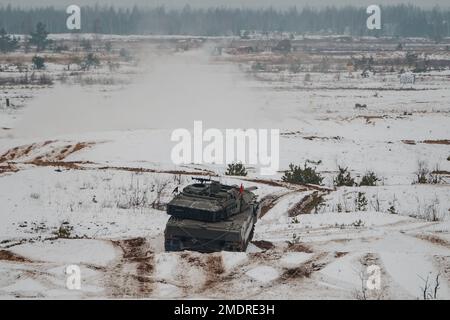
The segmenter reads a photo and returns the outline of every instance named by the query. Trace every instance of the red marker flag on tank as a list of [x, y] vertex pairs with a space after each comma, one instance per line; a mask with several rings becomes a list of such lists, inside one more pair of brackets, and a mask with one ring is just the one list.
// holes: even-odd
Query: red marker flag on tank
[[244, 188], [242, 182], [239, 190], [240, 194], [243, 194]]

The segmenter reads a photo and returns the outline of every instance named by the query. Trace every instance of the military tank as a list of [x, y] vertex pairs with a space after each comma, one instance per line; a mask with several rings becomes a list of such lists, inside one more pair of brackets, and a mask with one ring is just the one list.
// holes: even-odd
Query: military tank
[[236, 185], [232, 186], [222, 184], [217, 181], [201, 178], [194, 178], [197, 182], [187, 186], [167, 204], [167, 212], [170, 216], [165, 229], [165, 251], [174, 251], [191, 250], [200, 252], [229, 251], [245, 251], [249, 242], [252, 238], [254, 227], [260, 212], [260, 207], [256, 195], [252, 192], [257, 187], [245, 188]]

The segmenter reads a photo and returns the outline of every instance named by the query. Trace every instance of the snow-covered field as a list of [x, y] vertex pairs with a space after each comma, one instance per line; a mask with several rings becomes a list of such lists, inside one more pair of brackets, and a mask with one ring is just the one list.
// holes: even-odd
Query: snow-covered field
[[[100, 68], [69, 74], [64, 63], [49, 63], [45, 72], [55, 79], [52, 85], [27, 85], [7, 84], [0, 87], [0, 298], [104, 298], [395, 299], [450, 299], [450, 70], [421, 73], [415, 85], [400, 85], [398, 73], [377, 73], [364, 79], [357, 71], [352, 74], [305, 71], [248, 72], [254, 59], [275, 59], [275, 54], [262, 53], [253, 57], [208, 57], [209, 47], [182, 52], [152, 45], [140, 50], [139, 61], [118, 61], [119, 67], [111, 69], [103, 59]], [[152, 204], [169, 202], [174, 187], [189, 185], [193, 176], [212, 174], [225, 183], [258, 187], [257, 195], [271, 200], [268, 210], [257, 223], [254, 238], [246, 252], [202, 254], [194, 252], [164, 252], [163, 237], [167, 214]], [[170, 159], [172, 129], [182, 127], [192, 130], [193, 120], [203, 120], [205, 126], [223, 128], [280, 128], [280, 171], [273, 177], [261, 176], [257, 167], [248, 167], [249, 175], [244, 178], [224, 176], [225, 166], [200, 164], [175, 166]], [[312, 160], [325, 179], [323, 187], [294, 185], [279, 182], [290, 163], [302, 165]], [[333, 181], [340, 167], [347, 167], [357, 183], [368, 170], [374, 172], [379, 179], [376, 186], [333, 187]], [[81, 290], [69, 290], [66, 286], [66, 267], [74, 264], [81, 268]], [[419, 162], [440, 180], [437, 184], [415, 184]], [[371, 290], [366, 288], [367, 266], [376, 265], [380, 271], [380, 288]], [[307, 215], [295, 210], [299, 203], [313, 196], [321, 199]], [[1, 77], [21, 75], [12, 65], [3, 62]], [[450, 59], [450, 53], [438, 52], [440, 59]], [[153, 40], [133, 37], [135, 43]], [[366, 108], [355, 109], [355, 103], [366, 104]], [[5, 98], [11, 99], [12, 106], [6, 107]], [[437, 284], [437, 297], [432, 295]]]

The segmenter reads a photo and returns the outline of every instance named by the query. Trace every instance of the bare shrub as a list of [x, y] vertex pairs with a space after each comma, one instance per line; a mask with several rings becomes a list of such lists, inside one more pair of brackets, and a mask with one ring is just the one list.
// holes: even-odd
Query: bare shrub
[[415, 174], [416, 174], [416, 180], [415, 182], [420, 184], [420, 183], [424, 184], [427, 183], [427, 177], [429, 173], [429, 171], [424, 161], [418, 161], [418, 168]]
[[438, 184], [442, 182], [442, 177], [439, 175], [440, 169], [438, 164], [436, 164], [434, 170], [430, 172], [428, 180], [428, 183], [433, 184]]
[[378, 193], [372, 198], [374, 198], [372, 202], [371, 200], [370, 203], [372, 207], [376, 212], [380, 212], [381, 210], [381, 202], [379, 198], [379, 194]]
[[[164, 193], [169, 185], [172, 183], [172, 177], [166, 177], [164, 178], [156, 177], [151, 180], [146, 176], [141, 173], [132, 173], [130, 184], [127, 186], [121, 186], [114, 195], [114, 199], [112, 203], [118, 208], [126, 210], [131, 209], [144, 211], [142, 210], [152, 208], [160, 210], [165, 210], [165, 205], [162, 200]], [[111, 202], [106, 199], [102, 203], [102, 207], [111, 207]]]
[[140, 179], [133, 174], [131, 177], [131, 182], [129, 187], [127, 190], [126, 188], [122, 189], [122, 193], [117, 201], [117, 207], [121, 209], [133, 209], [149, 207], [149, 203], [148, 196], [149, 190], [141, 183]]
[[441, 216], [439, 210], [440, 212], [439, 198], [438, 200], [437, 195], [430, 203], [426, 204], [423, 212], [422, 217], [423, 218], [428, 221], [434, 222], [436, 221], [440, 221], [442, 217]]
[[393, 214], [398, 214], [398, 212], [395, 206], [395, 205], [397, 201], [396, 196], [395, 198], [395, 193], [392, 201], [392, 202], [389, 203], [390, 205], [388, 209], [387, 208], [388, 213]]
[[438, 173], [439, 171], [439, 166], [437, 165], [435, 166], [435, 170], [433, 171], [430, 170], [427, 165], [424, 161], [418, 161], [418, 168], [416, 172], [415, 171], [416, 179], [413, 183], [414, 184], [437, 184], [441, 183], [442, 180]]
[[445, 212], [444, 215], [441, 211], [439, 199], [436, 195], [435, 198], [432, 200], [423, 204], [422, 206], [420, 202], [419, 202], [416, 214], [412, 214], [408, 216], [415, 218], [420, 219], [421, 219], [432, 222], [441, 221], [445, 216]]
[[365, 273], [362, 269], [359, 273], [360, 282], [361, 284], [361, 288], [359, 289], [355, 289], [353, 293], [354, 298], [357, 300], [368, 300], [368, 291], [366, 285], [366, 280]]
[[164, 209], [164, 207], [161, 202], [161, 198], [164, 191], [166, 190], [170, 183], [170, 179], [159, 179], [159, 178], [155, 180], [155, 188], [156, 196], [153, 202], [152, 203], [152, 208], [157, 209]]
[[52, 85], [53, 83], [53, 81], [52, 77], [46, 74], [42, 73], [39, 77], [37, 81], [37, 84], [42, 85]]
[[425, 279], [419, 276], [422, 279], [424, 283], [423, 287], [420, 287], [421, 294], [423, 299], [426, 300], [436, 300], [438, 297], [438, 292], [440, 288], [440, 273], [437, 274], [434, 280], [433, 284], [430, 280], [431, 271]]

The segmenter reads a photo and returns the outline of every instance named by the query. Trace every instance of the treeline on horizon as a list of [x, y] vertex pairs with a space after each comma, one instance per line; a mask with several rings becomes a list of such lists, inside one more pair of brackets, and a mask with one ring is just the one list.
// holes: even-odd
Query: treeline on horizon
[[[438, 41], [450, 35], [450, 9], [426, 9], [409, 5], [399, 5], [395, 6], [381, 6], [382, 30], [369, 30], [366, 26], [367, 15], [366, 8], [353, 6], [339, 7], [328, 7], [317, 9], [307, 7], [300, 9], [277, 10], [273, 8], [259, 9], [238, 9], [220, 7], [207, 9], [195, 9], [188, 6], [178, 10], [161, 7], [153, 8], [144, 8], [134, 7], [130, 9], [94, 6], [81, 7], [81, 32], [88, 33], [116, 34], [120, 35], [139, 34], [218, 36], [231, 35], [241, 35], [243, 30], [266, 32], [290, 32], [298, 34], [330, 34], [368, 36], [428, 37]], [[18, 8], [8, 5], [0, 7], [0, 28], [4, 28], [9, 34], [30, 34], [38, 22], [44, 23], [49, 33], [70, 33], [66, 26], [67, 15], [64, 9], [57, 9], [53, 7], [37, 8]]]

